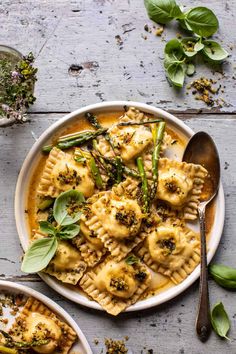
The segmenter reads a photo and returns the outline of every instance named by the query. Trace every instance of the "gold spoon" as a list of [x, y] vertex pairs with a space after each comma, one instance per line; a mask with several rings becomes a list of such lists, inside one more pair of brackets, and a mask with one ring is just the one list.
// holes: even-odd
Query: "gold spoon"
[[190, 163], [199, 164], [206, 168], [208, 172], [200, 198], [200, 203], [198, 207], [198, 211], [200, 226], [201, 254], [201, 268], [200, 277], [199, 300], [198, 314], [196, 320], [196, 330], [200, 340], [204, 343], [208, 338], [211, 332], [210, 309], [209, 303], [208, 282], [207, 259], [205, 226], [205, 213], [206, 207], [213, 199], [216, 195], [218, 191], [220, 179], [220, 162], [218, 152], [215, 144], [211, 137], [206, 132], [199, 132], [192, 136], [188, 143], [183, 156], [183, 161]]

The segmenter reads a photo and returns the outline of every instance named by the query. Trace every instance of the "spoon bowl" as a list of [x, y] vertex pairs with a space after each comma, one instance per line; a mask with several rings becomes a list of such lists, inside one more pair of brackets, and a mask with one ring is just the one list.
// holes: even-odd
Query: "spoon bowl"
[[200, 278], [199, 301], [198, 315], [196, 321], [196, 331], [201, 341], [204, 342], [208, 339], [211, 331], [210, 310], [209, 300], [208, 285], [207, 258], [205, 222], [205, 213], [206, 207], [214, 198], [218, 192], [220, 181], [220, 160], [216, 146], [212, 138], [206, 132], [198, 132], [191, 138], [185, 150], [183, 157], [183, 161], [190, 163], [203, 165], [202, 166], [209, 172], [204, 182], [203, 190], [202, 190], [200, 198], [200, 203], [198, 207], [198, 211], [200, 227], [201, 253], [201, 269]]
[[215, 144], [213, 140], [210, 135], [205, 132], [198, 132], [192, 136], [188, 143], [183, 156], [183, 160], [189, 163], [198, 164], [202, 165], [208, 171], [208, 175], [205, 181], [203, 189], [201, 194], [200, 201], [203, 202], [209, 202], [213, 199], [217, 192], [219, 187], [220, 179], [220, 161], [218, 152]]

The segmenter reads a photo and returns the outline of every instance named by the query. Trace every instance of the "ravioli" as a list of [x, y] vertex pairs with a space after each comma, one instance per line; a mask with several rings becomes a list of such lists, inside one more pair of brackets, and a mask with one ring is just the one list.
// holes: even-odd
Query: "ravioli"
[[165, 222], [161, 222], [149, 235], [144, 244], [137, 252], [138, 256], [152, 269], [167, 276], [169, 276], [174, 283], [178, 283], [187, 277], [187, 275], [191, 273], [197, 265], [199, 261], [200, 249], [199, 235], [181, 223], [181, 220], [174, 223], [168, 220]]
[[9, 333], [15, 340], [28, 342], [45, 340], [49, 343], [33, 347], [34, 352], [46, 354], [68, 354], [73, 344], [76, 340], [77, 336], [73, 329], [70, 326], [58, 319], [56, 315], [43, 304], [34, 298], [30, 297], [19, 315], [11, 327]]
[[130, 265], [126, 261], [116, 262], [112, 259], [108, 257], [105, 261], [84, 275], [80, 282], [82, 289], [95, 300], [109, 313], [113, 315], [117, 315], [126, 308], [137, 301], [148, 287], [151, 281], [151, 275], [146, 266], [140, 262]]
[[60, 240], [58, 244], [58, 248], [54, 257], [50, 262], [46, 269], [44, 269], [44, 272], [49, 274], [55, 277], [59, 280], [65, 283], [76, 285], [82, 276], [86, 269], [87, 265], [81, 256], [80, 252], [67, 241]]
[[42, 195], [54, 197], [57, 197], [61, 192], [66, 191], [71, 189], [75, 189], [83, 193], [84, 196], [87, 197], [91, 196], [94, 192], [95, 185], [93, 180], [89, 169], [86, 164], [77, 163], [70, 154], [64, 152], [56, 148], [53, 148], [48, 157], [40, 182], [38, 189], [38, 195]]
[[122, 191], [122, 187], [114, 187], [114, 189], [103, 194], [96, 202], [91, 205], [91, 212], [88, 220], [85, 222], [90, 231], [95, 232], [98, 238], [100, 238], [106, 248], [116, 260], [120, 260], [126, 256], [132, 249], [146, 237], [146, 233], [141, 227], [143, 216], [142, 212], [137, 200], [128, 198], [124, 196], [122, 197], [114, 192]]

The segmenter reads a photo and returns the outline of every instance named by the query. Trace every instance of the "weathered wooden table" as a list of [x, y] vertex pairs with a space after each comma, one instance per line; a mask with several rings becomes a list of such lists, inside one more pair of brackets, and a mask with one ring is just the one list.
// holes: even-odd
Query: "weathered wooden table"
[[[148, 353], [148, 349], [153, 349], [153, 353], [164, 354], [236, 353], [236, 296], [234, 292], [224, 290], [210, 280], [210, 297], [212, 304], [222, 300], [227, 310], [232, 324], [230, 335], [231, 341], [220, 340], [213, 332], [207, 344], [202, 344], [196, 337], [194, 327], [198, 297], [198, 282], [172, 301], [147, 311], [136, 313], [123, 314], [117, 318], [112, 318], [104, 313], [84, 308], [62, 298], [41, 281], [37, 275], [28, 276], [20, 272], [20, 260], [22, 252], [15, 226], [13, 204], [16, 179], [22, 163], [34, 140], [33, 135], [38, 136], [51, 124], [67, 113], [87, 104], [107, 100], [125, 99], [146, 102], [174, 113], [196, 131], [204, 129], [214, 137], [220, 153], [222, 166], [222, 176], [226, 198], [226, 213], [224, 233], [215, 260], [235, 267], [236, 247], [236, 215], [235, 200], [236, 166], [235, 162], [236, 150], [236, 128], [235, 63], [236, 0], [208, 0], [207, 5], [215, 11], [220, 21], [220, 30], [216, 36], [224, 45], [231, 55], [223, 67], [224, 75], [217, 73], [213, 76], [211, 68], [199, 65], [195, 77], [205, 76], [219, 78], [225, 93], [221, 93], [227, 103], [224, 107], [208, 108], [190, 94], [186, 96], [186, 89], [177, 91], [170, 87], [165, 77], [162, 63], [165, 40], [175, 36], [177, 29], [174, 25], [169, 25], [161, 38], [144, 31], [144, 24], [152, 25], [147, 17], [142, 0], [23, 0], [1, 0], [0, 5], [0, 42], [10, 45], [25, 53], [32, 51], [36, 56], [36, 64], [39, 69], [36, 91], [37, 101], [30, 114], [30, 122], [0, 130], [0, 278], [28, 285], [48, 295], [68, 311], [79, 324], [89, 341], [94, 353], [101, 353], [104, 346], [104, 336], [119, 339], [129, 336], [127, 344], [132, 353]], [[68, 70], [72, 64], [78, 65], [77, 70]], [[185, 0], [183, 4], [191, 6], [194, 2]], [[199, 0], [195, 5], [207, 3]], [[93, 343], [95, 338], [99, 340], [98, 344]]]

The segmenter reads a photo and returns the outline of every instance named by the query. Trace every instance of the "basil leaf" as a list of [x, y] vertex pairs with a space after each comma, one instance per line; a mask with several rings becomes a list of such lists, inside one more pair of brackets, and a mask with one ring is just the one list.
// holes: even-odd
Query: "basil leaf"
[[61, 228], [58, 234], [57, 234], [59, 238], [64, 239], [71, 239], [78, 235], [80, 231], [80, 226], [77, 224], [71, 224], [73, 225], [68, 225]]
[[185, 74], [184, 65], [179, 63], [173, 63], [169, 65], [167, 69], [167, 76], [172, 83], [176, 86], [178, 87], [182, 87], [184, 82]]
[[236, 288], [236, 269], [226, 266], [218, 264], [211, 264], [209, 268], [209, 272], [213, 278], [216, 282], [217, 283], [223, 287], [232, 289]]
[[209, 9], [205, 7], [196, 7], [187, 12], [185, 16], [185, 21], [186, 23], [192, 30], [194, 32], [200, 36], [204, 37], [208, 37], [214, 34], [217, 30], [219, 26], [218, 20], [214, 13]]
[[169, 22], [173, 19], [175, 18], [179, 18], [183, 17], [183, 14], [181, 10], [178, 5], [177, 5], [175, 0], [144, 0], [144, 2], [149, 18], [158, 23], [165, 24]]
[[76, 190], [70, 190], [60, 194], [57, 198], [54, 204], [53, 210], [53, 214], [56, 221], [59, 225], [64, 226], [72, 224], [76, 222], [80, 219], [81, 213], [79, 209], [84, 201], [85, 201], [84, 197], [82, 193]]
[[197, 41], [194, 47], [194, 50], [197, 52], [201, 51], [204, 47], [204, 45], [201, 41], [200, 39], [199, 41]]
[[186, 37], [181, 40], [181, 42], [183, 49], [185, 55], [189, 57], [192, 57], [196, 55], [197, 53], [197, 51], [195, 49], [196, 42], [197, 40], [195, 38], [191, 37]]
[[46, 234], [49, 235], [53, 236], [56, 235], [57, 230], [56, 229], [52, 224], [47, 221], [39, 221], [40, 231], [41, 231]]
[[195, 72], [195, 68], [194, 64], [190, 63], [186, 65], [186, 73], [188, 76], [192, 76]]
[[224, 49], [222, 48], [220, 44], [212, 40], [208, 40], [203, 42], [204, 43], [204, 47], [203, 52], [209, 59], [216, 61], [221, 61], [227, 58], [228, 56], [228, 52]]
[[134, 255], [129, 255], [125, 260], [125, 262], [129, 265], [131, 265], [139, 263], [140, 259], [139, 261], [139, 258]]
[[22, 263], [21, 270], [24, 272], [29, 273], [33, 273], [38, 272], [46, 268], [49, 263], [55, 254], [57, 249], [58, 243], [56, 237], [51, 237], [53, 238], [45, 238], [34, 241], [26, 252]]
[[179, 18], [181, 19], [178, 19], [178, 21], [181, 27], [186, 30], [192, 32], [192, 29], [191, 28], [185, 20], [183, 17], [183, 19]]
[[181, 61], [184, 57], [184, 52], [181, 43], [177, 38], [173, 39], [168, 42], [167, 43], [164, 51], [172, 61]]
[[230, 328], [230, 322], [227, 314], [222, 303], [222, 302], [218, 303], [213, 307], [211, 314], [211, 321], [214, 331], [221, 337], [228, 339], [227, 334]]

